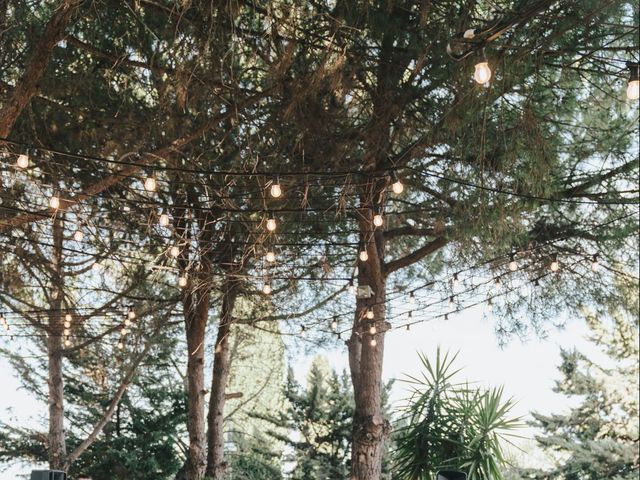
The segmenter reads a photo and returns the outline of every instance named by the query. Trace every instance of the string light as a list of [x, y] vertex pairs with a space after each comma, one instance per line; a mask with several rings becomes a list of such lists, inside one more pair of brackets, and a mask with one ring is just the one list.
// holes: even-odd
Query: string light
[[630, 76], [627, 87], [626, 92], [627, 98], [630, 100], [638, 100], [640, 97], [640, 63], [632, 62], [627, 62], [627, 66], [630, 71]]
[[493, 310], [493, 303], [491, 298], [488, 298], [487, 303], [488, 310], [491, 311]]
[[272, 292], [272, 288], [270, 284], [271, 283], [266, 282], [263, 284], [262, 291], [265, 295], [270, 295]]
[[369, 329], [370, 336], [371, 335], [375, 335], [377, 333], [377, 329], [375, 325], [371, 325]]
[[28, 152], [24, 152], [26, 153], [19, 154], [16, 161], [16, 166], [19, 168], [24, 169], [28, 168], [29, 164], [29, 157]]
[[175, 258], [179, 256], [180, 254], [180, 249], [179, 247], [174, 245], [170, 249], [170, 255]]
[[49, 205], [51, 209], [57, 210], [60, 206], [60, 201], [59, 197], [55, 196], [52, 196], [49, 201]]
[[454, 296], [450, 296], [449, 299], [449, 300], [448, 304], [450, 308], [454, 306], [455, 302]]
[[373, 347], [375, 347], [377, 344], [377, 342], [375, 338], [372, 338], [370, 341], [370, 345]]
[[272, 263], [276, 261], [276, 257], [275, 252], [271, 251], [268, 251], [265, 256], [266, 261]]
[[592, 256], [591, 269], [593, 272], [597, 272], [599, 270], [599, 266], [598, 255], [596, 254]]
[[186, 287], [188, 282], [186, 274], [182, 274], [178, 279], [178, 283], [179, 287], [183, 288]]
[[127, 315], [128, 319], [133, 320], [136, 318], [136, 314], [132, 306], [129, 306], [128, 308]]
[[367, 250], [364, 248], [360, 251], [359, 256], [360, 261], [365, 262], [367, 262], [369, 258], [369, 256]]
[[398, 178], [395, 172], [391, 172], [391, 181], [393, 182], [391, 186], [394, 194], [401, 194], [404, 190], [404, 186], [402, 183]]
[[164, 213], [162, 213], [159, 217], [159, 225], [162, 227], [168, 227], [170, 223], [170, 219], [168, 214]]
[[374, 319], [374, 312], [372, 308], [370, 307], [369, 307], [366, 312], [365, 317], [370, 320], [373, 319]]
[[71, 345], [71, 339], [70, 341], [69, 337], [66, 337], [64, 341], [64, 345], [67, 347]]
[[63, 333], [66, 337], [67, 336], [70, 334], [70, 330], [69, 328], [65, 328], [63, 331]]
[[125, 336], [129, 333], [127, 329], [124, 327], [122, 327], [120, 331], [121, 336]]
[[459, 285], [459, 280], [458, 275], [456, 272], [453, 277], [452, 284], [453, 288], [457, 288]]
[[84, 239], [84, 233], [79, 229], [74, 232], [73, 237], [75, 241], [80, 242]]
[[151, 176], [145, 179], [144, 186], [145, 190], [149, 192], [155, 192], [157, 188], [157, 183], [155, 178]]
[[510, 255], [509, 270], [512, 272], [514, 272], [518, 270], [518, 265], [516, 261], [515, 260], [515, 255], [513, 254]]
[[125, 316], [124, 323], [125, 326], [129, 326], [133, 323], [132, 322], [129, 318]]
[[338, 327], [338, 321], [336, 317], [334, 317], [331, 323], [331, 327], [332, 331], [336, 331]]
[[409, 304], [414, 305], [416, 302], [415, 294], [413, 291], [409, 293], [409, 300], [408, 298]]
[[303, 339], [306, 335], [306, 328], [303, 324], [300, 329], [300, 334]]
[[486, 58], [483, 51], [480, 60], [475, 66], [474, 79], [477, 83], [483, 85], [489, 82], [491, 78], [492, 73]]
[[270, 193], [273, 198], [280, 198], [282, 194], [282, 189], [278, 177], [276, 177], [273, 181], [270, 189]]
[[381, 227], [384, 223], [383, 215], [378, 212], [376, 212], [373, 217], [373, 225], [376, 227]]
[[277, 226], [277, 224], [275, 218], [271, 215], [270, 214], [266, 223], [266, 227], [268, 231], [273, 232], [276, 230]]
[[557, 272], [559, 269], [559, 263], [556, 258], [550, 264], [550, 270], [553, 272]]
[[497, 277], [494, 282], [495, 287], [497, 291], [501, 290], [502, 286], [502, 282], [500, 278], [498, 277]]
[[65, 316], [65, 321], [67, 322], [71, 322], [72, 320], [72, 315], [69, 313], [68, 312]]

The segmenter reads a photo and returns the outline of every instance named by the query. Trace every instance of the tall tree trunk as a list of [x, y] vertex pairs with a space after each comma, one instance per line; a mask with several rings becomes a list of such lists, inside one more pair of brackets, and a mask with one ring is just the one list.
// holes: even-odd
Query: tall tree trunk
[[63, 235], [63, 221], [60, 216], [56, 216], [53, 221], [53, 241], [52, 266], [55, 276], [50, 300], [49, 327], [49, 333], [47, 339], [48, 373], [49, 419], [48, 452], [49, 465], [51, 469], [62, 469], [66, 460], [66, 448], [64, 424], [64, 400], [63, 369], [62, 321], [63, 283], [62, 249]]
[[[206, 464], [205, 408], [204, 362], [205, 336], [210, 299], [209, 275], [203, 274], [201, 284], [193, 287], [183, 295], [183, 299], [188, 353], [187, 372], [187, 426], [189, 441], [185, 472], [185, 480], [200, 480], [203, 476]], [[210, 272], [210, 268], [203, 268], [203, 272]]]
[[[369, 298], [358, 298], [351, 337], [348, 341], [349, 361], [355, 400], [352, 439], [352, 480], [380, 480], [385, 440], [389, 433], [389, 423], [384, 417], [382, 409], [382, 372], [384, 348], [384, 336], [390, 325], [386, 322], [386, 278], [383, 268], [384, 242], [381, 228], [372, 232], [372, 209], [366, 209], [361, 212], [360, 227], [361, 237], [369, 257], [366, 262], [359, 261], [358, 270], [358, 286], [370, 286], [374, 294]], [[374, 319], [366, 319], [368, 309], [373, 309]], [[373, 335], [370, 331], [372, 326], [377, 330]]]
[[224, 285], [220, 323], [215, 346], [213, 372], [208, 417], [208, 448], [206, 476], [214, 480], [221, 480], [224, 476], [227, 466], [224, 460], [224, 409], [226, 397], [226, 390], [229, 374], [230, 353], [229, 340], [233, 318], [233, 311], [239, 288], [238, 280], [234, 278], [228, 278]]

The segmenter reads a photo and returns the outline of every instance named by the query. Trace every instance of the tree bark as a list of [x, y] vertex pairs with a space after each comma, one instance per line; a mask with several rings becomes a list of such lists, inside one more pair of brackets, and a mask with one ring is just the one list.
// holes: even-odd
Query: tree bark
[[215, 346], [213, 372], [208, 417], [208, 448], [206, 476], [214, 480], [223, 480], [228, 465], [224, 460], [224, 410], [226, 397], [226, 390], [230, 369], [230, 353], [229, 340], [233, 318], [233, 311], [239, 288], [238, 279], [228, 278], [224, 285], [220, 323]]
[[46, 26], [43, 35], [35, 45], [27, 62], [25, 70], [12, 93], [11, 97], [6, 101], [0, 111], [0, 137], [7, 138], [20, 114], [39, 90], [39, 83], [46, 69], [54, 49], [58, 42], [64, 38], [66, 29], [71, 22], [84, 0], [64, 0], [60, 4]]
[[64, 396], [63, 371], [63, 351], [62, 338], [63, 330], [61, 309], [63, 300], [62, 244], [63, 240], [63, 220], [57, 215], [53, 221], [53, 242], [52, 267], [55, 276], [50, 300], [49, 329], [47, 339], [48, 373], [49, 428], [48, 441], [48, 452], [49, 468], [54, 469], [63, 469], [66, 459], [66, 448], [64, 424]]
[[[209, 264], [208, 268], [203, 268], [202, 285], [194, 286], [183, 295], [183, 305], [185, 318], [186, 336], [188, 352], [187, 371], [187, 427], [189, 439], [189, 445], [186, 462], [185, 475], [186, 480], [200, 480], [203, 476], [206, 464], [205, 407], [204, 396], [206, 392], [204, 384], [204, 363], [205, 335], [210, 299], [209, 274], [211, 270]], [[203, 267], [207, 264], [203, 262]]]
[[[369, 236], [372, 240], [365, 243], [369, 258], [367, 262], [360, 261], [358, 267], [358, 286], [369, 285], [374, 292], [370, 299], [357, 298], [356, 309], [351, 338], [347, 341], [352, 382], [354, 387], [355, 407], [352, 436], [352, 480], [380, 480], [385, 440], [389, 432], [389, 423], [384, 417], [382, 409], [382, 372], [385, 332], [390, 327], [385, 320], [386, 277], [384, 276], [382, 257], [384, 250], [382, 236], [371, 232], [371, 212], [367, 211], [363, 216], [360, 227], [364, 237]], [[366, 311], [371, 308], [374, 313], [374, 319], [370, 320], [366, 318]], [[373, 336], [370, 331], [371, 326], [376, 326], [376, 332]]]

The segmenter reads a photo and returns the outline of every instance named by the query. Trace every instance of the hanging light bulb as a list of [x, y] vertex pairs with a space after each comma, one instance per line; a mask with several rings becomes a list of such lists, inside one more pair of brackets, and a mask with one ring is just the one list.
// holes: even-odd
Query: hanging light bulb
[[66, 337], [67, 336], [70, 334], [70, 330], [68, 328], [64, 328], [66, 329], [63, 329], [63, 333]]
[[268, 251], [265, 256], [266, 261], [272, 263], [276, 261], [276, 257], [275, 252], [271, 251]]
[[336, 331], [338, 327], [338, 321], [336, 317], [334, 317], [331, 323], [331, 327], [332, 331]]
[[348, 289], [349, 293], [354, 294], [356, 293], [356, 290], [353, 279], [350, 279], [348, 283]]
[[450, 308], [454, 306], [455, 302], [454, 296], [450, 296], [449, 299], [449, 300], [448, 304]]
[[371, 335], [375, 335], [377, 333], [377, 329], [375, 325], [371, 325], [369, 329], [370, 336]]
[[600, 266], [599, 263], [598, 259], [598, 255], [597, 254], [592, 257], [591, 268], [591, 269], [593, 272], [597, 272], [598, 271]]
[[65, 316], [65, 321], [67, 322], [71, 322], [72, 320], [72, 315], [69, 313], [68, 312]]
[[127, 317], [131, 320], [133, 320], [136, 318], [136, 314], [132, 306], [128, 307]]
[[383, 215], [378, 212], [374, 214], [373, 219], [373, 223], [375, 227], [381, 227], [384, 223]]
[[553, 272], [557, 272], [559, 269], [559, 263], [556, 258], [551, 262], [550, 266], [550, 270]]
[[118, 344], [118, 349], [122, 350], [123, 348], [124, 350], [124, 344], [121, 340]]
[[449, 320], [449, 315], [447, 314], [444, 315], [444, 320], [447, 321]]
[[145, 179], [144, 186], [145, 190], [149, 192], [155, 192], [157, 188], [157, 183], [155, 178], [151, 176], [150, 176]]
[[126, 326], [130, 326], [132, 323], [132, 321], [127, 317], [125, 317], [124, 321], [124, 325]]
[[360, 261], [365, 262], [367, 262], [369, 258], [369, 256], [367, 250], [363, 248], [360, 252], [359, 255], [359, 257]]
[[631, 62], [627, 62], [627, 66], [630, 71], [630, 76], [627, 87], [626, 93], [629, 100], [638, 100], [640, 97], [640, 63]]
[[483, 49], [480, 54], [479, 61], [475, 65], [474, 80], [479, 84], [483, 85], [489, 82], [490, 78], [491, 80], [492, 73], [488, 63]]
[[493, 303], [491, 298], [488, 298], [487, 303], [487, 307], [489, 311], [492, 311], [493, 309]]
[[79, 229], [74, 232], [73, 237], [75, 241], [80, 242], [84, 239], [84, 233]]
[[516, 261], [515, 262], [515, 258], [514, 254], [511, 254], [510, 256], [509, 269], [511, 272], [514, 272], [518, 270], [518, 265]]
[[273, 198], [280, 198], [282, 194], [282, 189], [278, 177], [276, 177], [271, 184], [270, 193]]
[[93, 271], [98, 272], [102, 270], [102, 266], [100, 262], [98, 261], [97, 261], [91, 265], [93, 266], [91, 267]]
[[272, 293], [272, 288], [270, 284], [265, 282], [262, 288], [262, 292], [266, 295], [268, 295]]
[[392, 172], [391, 175], [392, 185], [391, 185], [393, 193], [397, 194], [401, 194], [404, 190], [404, 186], [400, 180], [398, 178], [395, 172]]
[[406, 312], [405, 316], [406, 320], [410, 320], [412, 317], [412, 311], [407, 311], [409, 312]]
[[128, 330], [124, 327], [122, 328], [121, 328], [120, 332], [121, 336], [126, 336], [128, 334]]
[[499, 290], [502, 288], [502, 282], [500, 278], [498, 277], [497, 277], [494, 282], [495, 287], [498, 291]]
[[375, 347], [377, 344], [377, 342], [375, 338], [372, 338], [370, 341], [370, 345], [373, 347]]
[[64, 345], [68, 347], [69, 346], [71, 345], [71, 342], [69, 338], [65, 338]]
[[459, 280], [458, 275], [456, 272], [453, 277], [452, 284], [453, 288], [457, 288], [459, 285]]
[[266, 223], [266, 227], [268, 231], [273, 232], [276, 230], [277, 226], [277, 224], [275, 218], [271, 215], [269, 215], [269, 217]]
[[370, 306], [367, 310], [365, 315], [367, 319], [372, 320], [370, 319], [374, 319], [374, 312], [372, 308]]
[[19, 168], [24, 169], [28, 168], [29, 164], [29, 157], [28, 152], [24, 152], [26, 153], [19, 154], [16, 161], [16, 166]]
[[413, 291], [409, 293], [409, 300], [408, 298], [409, 304], [414, 305], [416, 302], [415, 294]]
[[0, 313], [0, 323], [4, 328], [7, 331], [9, 331], [9, 325], [7, 320], [3, 313]]
[[178, 279], [178, 283], [179, 287], [183, 288], [186, 287], [188, 282], [186, 274], [182, 274]]
[[302, 324], [300, 331], [300, 335], [303, 339], [306, 335], [306, 327], [303, 325]]
[[159, 225], [162, 227], [168, 227], [170, 223], [170, 219], [168, 214], [164, 213], [162, 213], [159, 217]]
[[49, 201], [49, 205], [51, 209], [57, 210], [60, 206], [60, 201], [59, 197], [55, 196], [52, 196]]
[[407, 324], [406, 326], [406, 330], [409, 331], [410, 331], [410, 324]]
[[175, 258], [179, 256], [180, 254], [180, 248], [177, 246], [172, 246], [169, 252], [171, 256]]
[[71, 325], [72, 324], [68, 321], [65, 321], [64, 323], [64, 327], [65, 329], [69, 329]]

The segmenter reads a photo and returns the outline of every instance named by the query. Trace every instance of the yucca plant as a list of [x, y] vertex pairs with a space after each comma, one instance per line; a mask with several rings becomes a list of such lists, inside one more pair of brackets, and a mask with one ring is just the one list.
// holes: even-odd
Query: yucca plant
[[457, 383], [454, 378], [459, 371], [452, 366], [458, 356], [442, 352], [438, 349], [434, 364], [424, 354], [419, 354], [424, 370], [420, 377], [408, 376], [405, 381], [411, 387], [411, 394], [401, 410], [400, 425], [396, 430], [395, 473], [394, 478], [406, 480], [432, 480], [438, 470], [458, 469], [467, 472], [469, 480], [502, 480], [501, 471], [507, 462], [504, 455], [502, 444], [509, 441], [510, 431], [520, 426], [520, 419], [509, 417], [514, 402], [510, 399], [503, 399], [502, 387], [487, 390], [464, 383]]

